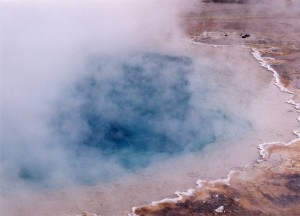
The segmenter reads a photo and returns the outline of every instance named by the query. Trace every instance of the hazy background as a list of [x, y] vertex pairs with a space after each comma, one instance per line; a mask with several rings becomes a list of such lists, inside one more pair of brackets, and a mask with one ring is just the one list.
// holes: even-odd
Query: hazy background
[[4, 1], [0, 3], [1, 49], [1, 157], [0, 173], [1, 190], [3, 194], [26, 188], [56, 188], [78, 184], [109, 180], [134, 169], [148, 166], [154, 160], [159, 160], [190, 151], [201, 150], [204, 145], [246, 133], [253, 126], [246, 118], [238, 116], [231, 106], [246, 107], [247, 103], [240, 101], [240, 94], [252, 95], [248, 92], [236, 92], [235, 88], [240, 87], [225, 60], [217, 65], [211, 58], [196, 59], [185, 51], [186, 56], [169, 53], [161, 48], [169, 40], [174, 41], [185, 39], [184, 33], [180, 31], [180, 16], [192, 5], [177, 1], [126, 1], [115, 3], [108, 1], [40, 1]]
[[[1, 77], [0, 106], [1, 111], [0, 166], [0, 215], [77, 215], [87, 210], [103, 215], [122, 215], [132, 207], [170, 196], [177, 190], [182, 191], [192, 187], [198, 179], [226, 178], [228, 172], [237, 166], [242, 166], [258, 158], [257, 144], [273, 140], [288, 141], [295, 138], [291, 132], [298, 124], [297, 114], [286, 101], [290, 95], [284, 95], [272, 82], [272, 74], [260, 67], [258, 62], [251, 55], [251, 50], [236, 46], [215, 47], [192, 45], [185, 40], [190, 39], [181, 30], [181, 15], [193, 8], [203, 10], [201, 5], [197, 8], [191, 1], [148, 1], [128, 0], [115, 2], [107, 1], [0, 1], [0, 73]], [[251, 4], [249, 13], [259, 13], [260, 6]], [[240, 4], [237, 9], [243, 17], [243, 8]], [[215, 4], [218, 14], [223, 4]], [[40, 189], [54, 192], [36, 193]], [[92, 187], [78, 187], [92, 184], [98, 184]]]
[[[74, 172], [83, 172], [79, 167], [68, 167], [73, 165], [70, 161], [78, 160], [66, 152], [59, 135], [53, 126], [53, 122], [57, 116], [57, 106], [60, 95], [67, 94], [68, 86], [85, 75], [87, 62], [96, 55], [104, 55], [125, 52], [129, 49], [134, 50], [142, 45], [147, 39], [159, 36], [177, 37], [183, 34], [177, 29], [178, 17], [184, 5], [179, 1], [117, 1], [119, 2], [103, 1], [0, 1], [1, 52], [1, 189], [11, 189], [13, 184], [23, 184], [25, 179], [46, 180], [58, 185], [68, 183], [73, 177]], [[74, 127], [81, 127], [74, 122]], [[104, 170], [105, 164], [100, 165]], [[112, 169], [113, 163], [108, 169]], [[99, 164], [95, 164], [95, 170]]]

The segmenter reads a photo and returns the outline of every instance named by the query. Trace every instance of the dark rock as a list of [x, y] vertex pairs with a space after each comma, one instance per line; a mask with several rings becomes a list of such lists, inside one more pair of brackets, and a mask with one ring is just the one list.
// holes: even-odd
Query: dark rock
[[250, 37], [250, 34], [241, 34], [241, 38], [245, 38], [243, 39]]

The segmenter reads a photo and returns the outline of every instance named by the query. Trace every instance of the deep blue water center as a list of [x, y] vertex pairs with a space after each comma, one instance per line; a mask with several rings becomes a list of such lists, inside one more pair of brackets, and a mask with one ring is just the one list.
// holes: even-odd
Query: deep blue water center
[[[128, 169], [148, 166], [154, 160], [193, 151], [199, 151], [207, 144], [215, 142], [224, 138], [227, 128], [235, 124], [247, 128], [247, 124], [228, 111], [207, 105], [205, 98], [210, 96], [208, 91], [204, 90], [200, 93], [193, 92], [190, 82], [195, 69], [192, 58], [181, 56], [173, 56], [157, 53], [140, 53], [124, 58], [94, 58], [88, 64], [86, 77], [76, 83], [71, 95], [72, 105], [65, 105], [69, 108], [60, 114], [58, 127], [60, 132], [64, 137], [66, 143], [76, 146], [78, 156], [87, 152], [98, 152], [102, 159], [115, 158], [120, 165]], [[193, 106], [192, 102], [197, 97], [199, 104], [203, 103], [203, 109]], [[76, 127], [70, 127], [65, 125], [76, 125]]]
[[[192, 64], [191, 60], [185, 57], [174, 57], [155, 54], [145, 54], [136, 62], [124, 62], [117, 66], [122, 72], [118, 78], [109, 82], [110, 87], [105, 91], [102, 90], [102, 83], [91, 77], [80, 86], [78, 94], [83, 94], [89, 99], [84, 106], [82, 116], [85, 120], [91, 132], [85, 136], [81, 142], [85, 146], [93, 147], [101, 149], [107, 155], [123, 152], [122, 160], [125, 166], [130, 166], [134, 165], [132, 162], [136, 163], [134, 154], [144, 154], [144, 158], [138, 162], [141, 164], [147, 163], [151, 155], [159, 153], [172, 154], [182, 151], [184, 147], [183, 142], [183, 137], [177, 135], [177, 131], [167, 127], [162, 127], [163, 121], [174, 122], [177, 124], [183, 121], [188, 111], [188, 105], [190, 98], [190, 93], [187, 89], [188, 81], [186, 76], [192, 69]], [[107, 116], [105, 111], [98, 110], [98, 106], [102, 105], [97, 99], [97, 92], [104, 95], [105, 100], [109, 100], [110, 106], [113, 111], [112, 115]]]

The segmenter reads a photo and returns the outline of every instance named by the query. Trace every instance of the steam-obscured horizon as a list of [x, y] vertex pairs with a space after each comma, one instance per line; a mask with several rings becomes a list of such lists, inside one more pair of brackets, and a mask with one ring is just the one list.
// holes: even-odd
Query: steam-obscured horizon
[[33, 1], [0, 3], [1, 63], [1, 160], [0, 170], [1, 192], [11, 192], [26, 188], [57, 188], [75, 184], [100, 182], [149, 165], [154, 161], [165, 160], [171, 157], [188, 152], [201, 150], [207, 144], [245, 135], [252, 127], [252, 123], [244, 113], [238, 115], [237, 110], [245, 108], [240, 95], [252, 94], [242, 89], [237, 90], [236, 75], [231, 72], [233, 66], [228, 66], [226, 56], [217, 63], [213, 56], [189, 54], [189, 48], [182, 45], [178, 52], [173, 52], [173, 45], [186, 38], [181, 29], [180, 17], [191, 5], [180, 1], [163, 1], [153, 0], [145, 1], [125, 0], [116, 2], [104, 1], [65, 1], [41, 2]]
[[[1, 165], [0, 169], [1, 179], [1, 190], [9, 190], [19, 184], [24, 185], [31, 184], [30, 179], [41, 180], [59, 186], [72, 181], [78, 173], [84, 173], [80, 167], [73, 168], [70, 157], [52, 124], [55, 118], [59, 99], [63, 94], [68, 95], [68, 87], [86, 75], [86, 63], [96, 56], [107, 55], [111, 56], [115, 53], [125, 53], [129, 50], [143, 49], [143, 45], [147, 40], [157, 37], [178, 37], [183, 34], [178, 27], [178, 18], [183, 8], [177, 5], [185, 5], [180, 1], [165, 1], [161, 2], [150, 0], [152, 1], [120, 1], [116, 2], [106, 1], [6, 1], [0, 2], [1, 64]], [[95, 172], [100, 165], [103, 170], [116, 170], [121, 169], [113, 162], [106, 168], [107, 164], [95, 164]], [[88, 156], [81, 164], [88, 163]]]

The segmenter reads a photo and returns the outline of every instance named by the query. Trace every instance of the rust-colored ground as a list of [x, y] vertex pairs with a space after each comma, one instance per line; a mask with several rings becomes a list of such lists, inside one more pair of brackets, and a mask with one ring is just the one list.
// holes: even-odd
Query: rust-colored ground
[[[288, 146], [279, 143], [268, 147], [268, 157], [247, 167], [243, 168], [232, 176], [229, 185], [223, 182], [213, 183], [207, 182], [191, 196], [184, 196], [182, 200], [176, 203], [171, 201], [137, 208], [134, 214], [142, 216], [172, 216], [229, 215], [273, 215], [295, 216], [300, 215], [300, 142], [296, 142]], [[299, 98], [300, 78], [300, 11], [299, 2], [282, 0], [279, 8], [268, 6], [267, 1], [230, 1], [230, 3], [223, 3], [227, 0], [217, 1], [212, 0], [203, 2], [192, 12], [185, 17], [183, 25], [195, 42], [224, 45], [245, 45], [259, 50], [264, 57], [269, 57], [268, 63], [279, 72], [282, 83], [289, 89], [295, 92], [295, 99]]]
[[299, 215], [300, 211], [300, 141], [290, 146], [276, 145], [269, 147], [270, 154], [268, 159], [254, 164], [238, 172], [233, 175], [229, 185], [221, 182], [217, 183], [207, 182], [191, 196], [187, 196], [177, 203], [171, 202], [167, 202], [157, 205], [153, 205], [142, 207], [136, 210], [136, 215], [159, 216], [176, 216], [191, 215], [195, 216], [206, 215], [256, 215], [278, 215], [295, 216]]
[[[277, 70], [281, 77], [284, 84], [291, 87], [300, 88], [300, 22], [300, 13], [299, 2], [295, 2], [287, 0], [282, 0], [281, 4], [277, 5], [263, 0], [261, 1], [249, 0], [239, 2], [248, 2], [244, 4], [240, 3], [230, 3], [225, 4], [217, 3], [203, 3], [199, 5], [199, 11], [196, 10], [185, 17], [184, 27], [189, 34], [193, 37], [195, 41], [210, 44], [241, 44], [257, 48], [267, 57], [275, 58], [275, 60], [270, 60], [271, 65]], [[245, 34], [249, 34], [251, 37], [242, 38]]]

